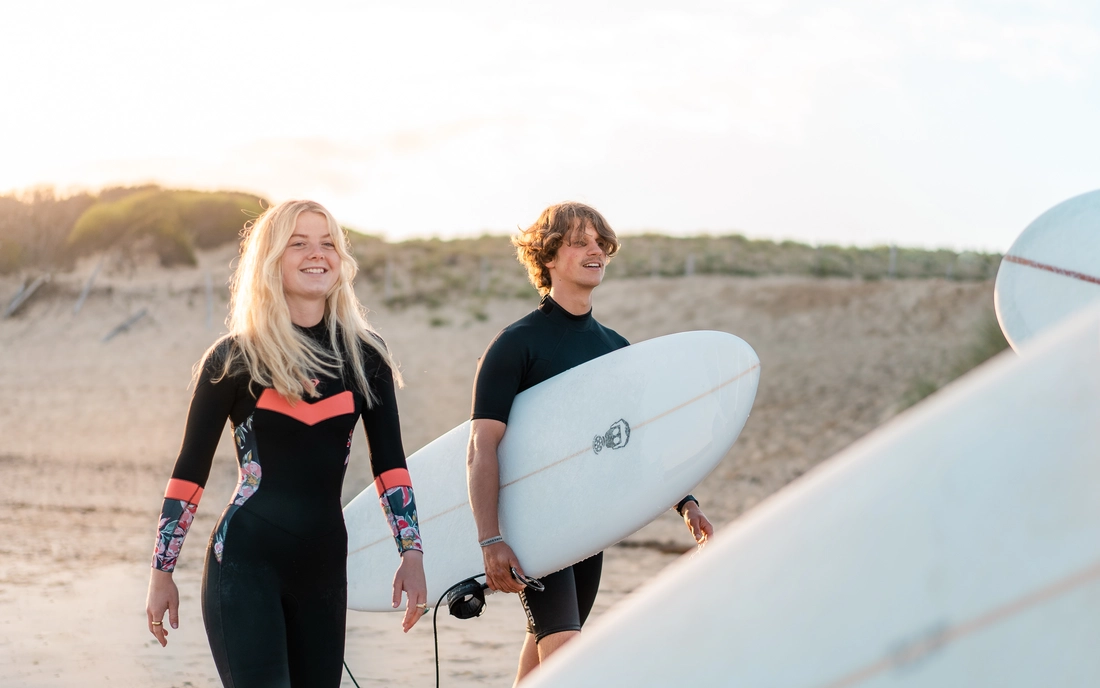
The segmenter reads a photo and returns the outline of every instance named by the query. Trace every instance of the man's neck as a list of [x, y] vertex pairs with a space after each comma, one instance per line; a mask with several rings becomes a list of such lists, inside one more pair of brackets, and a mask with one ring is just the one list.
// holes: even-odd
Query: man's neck
[[557, 304], [569, 313], [573, 315], [584, 315], [592, 310], [592, 289], [561, 289], [552, 286], [549, 295]]

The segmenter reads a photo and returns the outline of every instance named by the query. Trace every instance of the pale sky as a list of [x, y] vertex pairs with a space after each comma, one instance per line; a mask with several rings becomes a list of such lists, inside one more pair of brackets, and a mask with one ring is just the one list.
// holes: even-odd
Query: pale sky
[[327, 205], [343, 224], [395, 238], [508, 232], [528, 223], [549, 203], [570, 199], [593, 204], [622, 233], [649, 229], [677, 234], [742, 232], [750, 237], [861, 245], [888, 243], [1004, 251], [1030, 221], [1057, 202], [1100, 187], [1100, 2], [1082, 1], [774, 2], [345, 2], [280, 3], [275, 2], [45, 2], [0, 9], [0, 193], [46, 183], [62, 190], [154, 181], [170, 186], [251, 190], [275, 200], [310, 197]]

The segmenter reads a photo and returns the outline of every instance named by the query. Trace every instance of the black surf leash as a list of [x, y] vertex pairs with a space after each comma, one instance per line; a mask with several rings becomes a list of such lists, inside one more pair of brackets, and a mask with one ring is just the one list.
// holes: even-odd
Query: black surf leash
[[[478, 618], [483, 612], [486, 604], [485, 595], [487, 584], [476, 582], [478, 578], [484, 577], [486, 573], [480, 573], [448, 588], [439, 599], [433, 611], [433, 640], [436, 678], [436, 688], [440, 687], [440, 670], [438, 644], [437, 613], [445, 597], [447, 600], [447, 606], [450, 614], [460, 619]], [[544, 591], [544, 586], [539, 580], [519, 574], [514, 567], [510, 569], [513, 577], [527, 587], [539, 592]], [[360, 687], [345, 660], [343, 665], [356, 688]]]
[[360, 687], [351, 671], [344, 659], [343, 663], [344, 667], [356, 688], [360, 688]]
[[[486, 573], [481, 573], [453, 585], [440, 597], [433, 611], [433, 641], [435, 657], [436, 688], [440, 688], [440, 669], [438, 645], [437, 618], [439, 607], [446, 597], [449, 613], [459, 619], [466, 619], [478, 617], [483, 613], [486, 604], [485, 595], [487, 584], [479, 583], [476, 579], [483, 577]], [[539, 592], [544, 591], [544, 586], [539, 580], [519, 574], [514, 567], [510, 569], [513, 577], [527, 587]]]

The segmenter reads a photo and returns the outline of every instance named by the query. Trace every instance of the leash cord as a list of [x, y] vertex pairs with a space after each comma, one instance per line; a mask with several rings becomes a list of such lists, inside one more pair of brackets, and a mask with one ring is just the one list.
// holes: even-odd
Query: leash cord
[[344, 667], [356, 688], [360, 688], [355, 678], [347, 664], [345, 659], [343, 662]]
[[[437, 620], [437, 616], [439, 608], [442, 602], [452, 591], [470, 580], [484, 576], [486, 574], [482, 573], [469, 579], [465, 579], [447, 589], [440, 597], [433, 610], [433, 638], [435, 669], [436, 688], [440, 687], [440, 669], [438, 643]], [[345, 659], [343, 665], [355, 687], [360, 688]]]
[[440, 597], [433, 611], [433, 637], [436, 683], [436, 688], [440, 688], [440, 668], [438, 644], [437, 621], [437, 616], [439, 608], [443, 600], [454, 590], [465, 583], [468, 580], [473, 580], [486, 575], [484, 572], [474, 576], [470, 579], [466, 579], [455, 584], [446, 590]]

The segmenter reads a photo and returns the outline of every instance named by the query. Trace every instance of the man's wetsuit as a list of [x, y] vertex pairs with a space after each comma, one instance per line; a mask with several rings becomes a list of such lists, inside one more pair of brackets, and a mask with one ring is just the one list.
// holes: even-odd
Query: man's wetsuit
[[[339, 686], [341, 677], [345, 630], [347, 537], [341, 509], [341, 491], [355, 424], [362, 418], [368, 440], [375, 483], [400, 551], [421, 550], [415, 507], [401, 440], [392, 371], [371, 346], [363, 345], [367, 378], [376, 398], [372, 408], [348, 380], [321, 374], [313, 381], [320, 396], [291, 404], [274, 390], [254, 384], [246, 373], [220, 379], [221, 364], [233, 341], [226, 337], [204, 363], [189, 409], [183, 444], [166, 491], [152, 566], [171, 572], [201, 496], [226, 418], [231, 420], [240, 473], [238, 488], [211, 535], [205, 563], [202, 597], [204, 619], [215, 662], [224, 684], [235, 688], [283, 686]], [[324, 322], [312, 328], [296, 329], [331, 351]]]
[[[502, 330], [490, 344], [480, 360], [475, 380], [472, 410], [472, 419], [490, 419], [507, 423], [514, 397], [519, 393], [573, 367], [626, 346], [630, 343], [614, 331], [601, 325], [589, 313], [578, 316], [567, 312], [546, 295], [536, 310]], [[540, 579], [546, 587], [544, 593], [526, 589], [520, 596], [529, 620], [528, 631], [538, 639], [562, 631], [579, 631], [590, 612], [598, 589], [602, 565], [602, 552], [579, 563]]]

